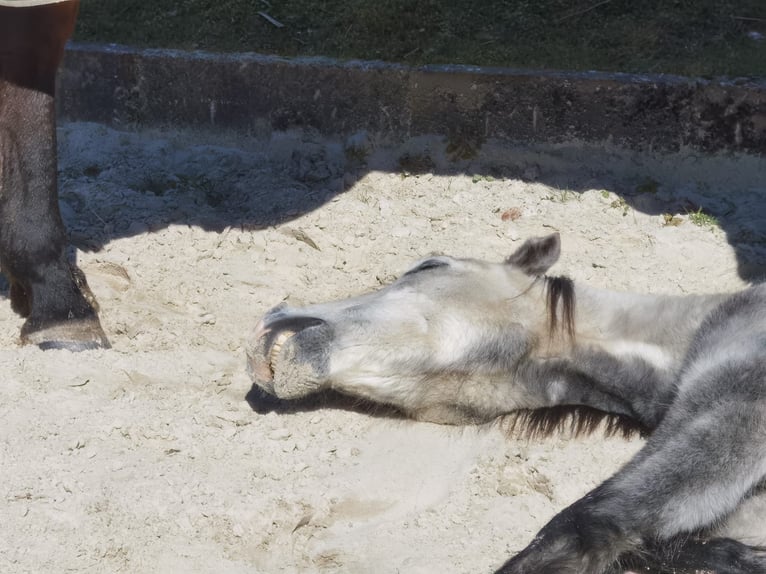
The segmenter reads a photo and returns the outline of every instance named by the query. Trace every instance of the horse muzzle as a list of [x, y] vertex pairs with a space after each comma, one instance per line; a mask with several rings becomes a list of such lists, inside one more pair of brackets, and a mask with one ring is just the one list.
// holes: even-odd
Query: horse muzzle
[[249, 374], [253, 382], [265, 391], [281, 399], [296, 399], [324, 389], [327, 377], [329, 360], [329, 348], [333, 335], [331, 326], [323, 320], [316, 317], [302, 315], [299, 311], [290, 309], [284, 305], [280, 305], [267, 312], [257, 325], [247, 349], [247, 365]]

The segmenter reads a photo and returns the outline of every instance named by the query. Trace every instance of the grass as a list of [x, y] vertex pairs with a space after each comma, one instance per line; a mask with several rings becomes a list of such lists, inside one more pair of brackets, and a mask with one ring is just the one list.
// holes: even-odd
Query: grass
[[630, 207], [624, 198], [621, 197], [611, 202], [610, 207], [621, 211], [624, 218], [630, 212]]
[[701, 207], [696, 210], [687, 214], [690, 221], [694, 224], [701, 227], [708, 228], [713, 228], [718, 227], [719, 223], [716, 217], [710, 214], [703, 212]]
[[482, 0], [475, 2], [452, 0], [157, 0], [82, 0], [75, 38], [82, 41], [114, 42], [128, 45], [221, 51], [247, 51], [288, 56], [320, 55], [346, 59], [374, 59], [415, 64], [432, 63], [454, 63], [548, 69], [673, 73], [695, 76], [766, 76], [766, 40], [754, 39], [755, 33], [766, 34], [766, 2], [760, 0]]
[[559, 203], [566, 203], [572, 200], [582, 201], [582, 196], [578, 193], [570, 190], [564, 189], [562, 190], [557, 190], [557, 193], [546, 196], [544, 199], [552, 202]]

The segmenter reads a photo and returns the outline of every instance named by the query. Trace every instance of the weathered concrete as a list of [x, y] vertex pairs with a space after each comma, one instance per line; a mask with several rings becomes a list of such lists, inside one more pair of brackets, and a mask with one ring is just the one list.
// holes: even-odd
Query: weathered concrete
[[707, 152], [742, 152], [758, 156], [766, 156], [766, 81], [712, 81], [666, 76], [590, 73], [561, 73], [461, 66], [426, 66], [416, 68], [372, 62], [341, 62], [319, 58], [288, 59], [247, 54], [216, 54], [92, 45], [71, 45], [59, 78], [59, 109], [62, 119], [136, 125], [216, 126], [263, 134], [295, 127], [341, 137], [362, 130], [396, 141], [427, 134], [446, 136], [448, 151], [460, 157], [471, 156], [486, 140], [495, 138], [512, 143], [557, 143], [575, 140], [589, 144], [607, 143], [637, 151], [673, 152], [685, 149]]

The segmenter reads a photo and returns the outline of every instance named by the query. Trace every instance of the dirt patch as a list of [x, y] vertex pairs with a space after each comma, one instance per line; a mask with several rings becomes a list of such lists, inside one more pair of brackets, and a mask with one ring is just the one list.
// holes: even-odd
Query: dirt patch
[[[268, 142], [218, 139], [204, 144], [193, 133], [119, 132], [91, 124], [67, 124], [60, 129], [62, 206], [81, 264], [102, 307], [102, 320], [115, 348], [78, 354], [16, 347], [20, 323], [7, 305], [0, 306], [0, 363], [4, 377], [0, 390], [1, 539], [0, 568], [5, 572], [475, 572], [488, 571], [526, 543], [548, 518], [617, 469], [641, 444], [597, 437], [574, 441], [563, 438], [526, 443], [508, 439], [497, 429], [455, 429], [338, 409], [320, 408], [286, 414], [253, 412], [244, 398], [250, 387], [244, 368], [244, 344], [260, 313], [287, 298], [307, 303], [348, 296], [391, 280], [417, 258], [436, 252], [500, 260], [528, 236], [559, 230], [564, 254], [554, 271], [599, 286], [637, 291], [678, 293], [732, 290], [745, 285], [737, 270], [744, 253], [754, 265], [763, 264], [763, 226], [753, 219], [766, 202], [765, 189], [626, 180], [601, 168], [568, 175], [571, 185], [556, 186], [548, 175], [557, 159], [540, 157], [515, 176], [421, 175], [374, 171], [346, 174], [342, 157], [334, 145], [276, 137]], [[689, 214], [702, 205], [719, 207], [725, 230], [713, 219], [692, 220]]]

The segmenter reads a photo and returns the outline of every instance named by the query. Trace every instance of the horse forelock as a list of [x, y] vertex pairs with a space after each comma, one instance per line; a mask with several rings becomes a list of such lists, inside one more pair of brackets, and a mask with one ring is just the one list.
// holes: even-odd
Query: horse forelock
[[[576, 300], [573, 281], [567, 277], [545, 277], [545, 288], [546, 305], [548, 314], [549, 334], [550, 338], [555, 335], [560, 323], [562, 332], [573, 340], [575, 333], [575, 320], [574, 322]], [[561, 304], [561, 319], [559, 319], [559, 301]]]

